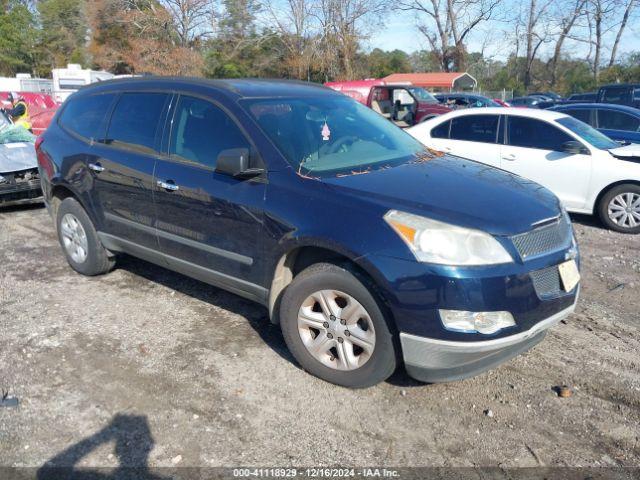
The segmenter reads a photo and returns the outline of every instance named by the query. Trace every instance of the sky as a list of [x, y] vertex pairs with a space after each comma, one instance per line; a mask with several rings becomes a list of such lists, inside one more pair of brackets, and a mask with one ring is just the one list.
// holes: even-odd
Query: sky
[[[417, 19], [415, 14], [411, 12], [393, 12], [392, 20], [384, 24], [382, 28], [377, 28], [375, 33], [371, 35], [365, 44], [367, 49], [380, 48], [384, 50], [400, 49], [410, 53], [423, 49], [429, 49], [426, 39], [419, 33], [416, 27]], [[468, 51], [473, 52], [481, 51], [484, 43], [485, 47], [484, 52], [496, 60], [505, 60], [513, 50], [512, 42], [505, 42], [505, 32], [514, 29], [508, 22], [492, 22], [483, 24], [469, 39], [467, 46]], [[635, 51], [640, 51], [640, 20], [628, 24], [619, 46], [619, 56]], [[587, 56], [588, 46], [577, 42], [566, 41], [564, 50], [565, 54], [572, 51], [572, 55], [578, 58]], [[542, 51], [543, 57], [551, 53], [549, 46], [546, 51]], [[615, 33], [611, 33], [609, 45], [613, 42]], [[604, 58], [608, 59], [609, 51], [604, 53]]]

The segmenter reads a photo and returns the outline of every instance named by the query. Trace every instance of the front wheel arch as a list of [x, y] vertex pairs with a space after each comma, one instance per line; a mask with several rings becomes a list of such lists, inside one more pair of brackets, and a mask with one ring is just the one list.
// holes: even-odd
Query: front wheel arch
[[616, 221], [610, 218], [608, 211], [609, 204], [613, 198], [626, 192], [636, 195], [640, 195], [640, 182], [636, 181], [621, 181], [614, 184], [603, 190], [598, 196], [597, 200], [594, 204], [594, 214], [599, 217], [602, 224], [608, 229], [628, 234], [636, 234], [640, 233], [640, 222], [635, 226], [622, 226]]
[[605, 187], [600, 191], [595, 200], [593, 204], [592, 210], [592, 214], [597, 215], [600, 202], [603, 196], [607, 194], [611, 190], [621, 185], [628, 184], [637, 185], [635, 186], [640, 186], [640, 181], [634, 180], [621, 180], [610, 184]]

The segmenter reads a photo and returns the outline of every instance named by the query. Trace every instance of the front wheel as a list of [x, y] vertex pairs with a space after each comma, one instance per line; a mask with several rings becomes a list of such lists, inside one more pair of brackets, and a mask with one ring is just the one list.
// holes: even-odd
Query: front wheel
[[623, 184], [612, 189], [602, 196], [598, 206], [598, 210], [599, 216], [604, 224], [612, 230], [624, 233], [636, 234], [640, 233], [640, 186], [633, 184]]
[[371, 289], [366, 286], [367, 280], [354, 271], [331, 264], [322, 263], [311, 266], [296, 276], [283, 295], [280, 311], [280, 320], [284, 338], [291, 353], [305, 370], [322, 379], [345, 387], [360, 388], [372, 386], [388, 378], [394, 371], [397, 364], [393, 333]]

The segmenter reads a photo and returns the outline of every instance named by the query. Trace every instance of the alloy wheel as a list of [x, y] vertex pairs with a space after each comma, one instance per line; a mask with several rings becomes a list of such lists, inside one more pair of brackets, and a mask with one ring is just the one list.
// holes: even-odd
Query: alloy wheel
[[310, 354], [317, 360], [326, 366], [338, 370], [349, 371], [362, 367], [371, 357], [374, 351], [376, 339], [373, 323], [366, 309], [353, 297], [345, 293], [334, 290], [320, 290], [307, 297], [300, 307], [298, 315], [298, 331], [303, 343]]
[[88, 254], [88, 243], [86, 233], [81, 223], [73, 214], [68, 213], [63, 216], [60, 226], [62, 239], [66, 251], [73, 261], [79, 264], [83, 263], [86, 261]]
[[629, 229], [640, 226], [640, 194], [629, 192], [616, 195], [608, 205], [608, 215], [610, 220], [620, 227]]

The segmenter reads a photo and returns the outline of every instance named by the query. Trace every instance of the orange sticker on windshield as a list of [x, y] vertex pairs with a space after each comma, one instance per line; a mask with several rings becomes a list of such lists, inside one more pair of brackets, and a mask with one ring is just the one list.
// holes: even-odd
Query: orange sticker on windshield
[[321, 133], [323, 140], [324, 141], [328, 141], [330, 138], [331, 132], [326, 122], [326, 120], [322, 128]]

